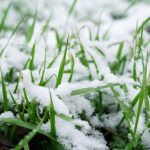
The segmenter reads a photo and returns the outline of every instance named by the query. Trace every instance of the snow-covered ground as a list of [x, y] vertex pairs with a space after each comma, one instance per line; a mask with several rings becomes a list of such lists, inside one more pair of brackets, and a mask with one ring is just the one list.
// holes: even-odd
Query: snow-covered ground
[[[9, 4], [11, 3], [5, 22], [6, 29], [0, 32], [0, 67], [5, 79], [9, 102], [11, 108], [13, 103], [9, 91], [13, 94], [18, 104], [24, 104], [25, 100], [24, 95], [24, 88], [29, 98], [29, 103], [35, 99], [42, 114], [44, 107], [49, 107], [51, 103], [49, 93], [51, 93], [55, 111], [56, 111], [56, 128], [57, 140], [64, 145], [67, 150], [106, 150], [110, 148], [103, 132], [101, 129], [106, 128], [118, 133], [117, 127], [124, 114], [129, 113], [125, 120], [127, 120], [120, 125], [124, 128], [130, 128], [131, 132], [127, 129], [128, 133], [126, 138], [130, 141], [140, 136], [143, 143], [147, 149], [150, 148], [150, 144], [149, 140], [150, 136], [147, 114], [149, 114], [149, 96], [146, 97], [147, 92], [145, 91], [149, 85], [150, 61], [146, 61], [146, 56], [149, 57], [150, 47], [150, 24], [148, 21], [143, 27], [143, 33], [139, 28], [146, 19], [150, 17], [150, 1], [104, 0], [80, 0], [76, 1], [70, 0], [12, 0], [0, 1], [0, 18], [3, 18], [3, 12], [7, 9]], [[140, 107], [137, 101], [133, 109], [133, 99], [141, 92], [146, 93], [140, 113], [137, 129], [136, 124]], [[65, 51], [67, 36], [69, 40], [66, 53], [66, 62], [61, 83], [57, 84], [58, 78], [62, 64], [62, 59], [65, 55]], [[99, 93], [102, 93], [103, 104], [103, 108], [107, 109], [107, 112], [103, 111], [101, 115], [97, 111], [97, 104], [99, 97]], [[0, 118], [17, 118], [19, 117], [15, 111], [2, 112]], [[41, 126], [41, 129], [49, 133], [51, 128], [49, 120]], [[0, 78], [0, 99], [3, 104], [2, 82]], [[62, 47], [59, 50], [59, 40], [63, 39]], [[34, 58], [31, 52], [35, 47], [35, 53]], [[32, 37], [28, 34], [32, 32], [32, 26], [34, 26]], [[18, 21], [23, 20], [18, 27]], [[146, 68], [147, 63], [147, 72], [142, 71]], [[120, 104], [120, 109], [117, 109], [118, 103]], [[147, 80], [144, 83], [144, 74]], [[135, 137], [130, 133], [134, 133], [136, 131]], [[72, 12], [73, 1], [75, 4]], [[17, 31], [13, 32], [17, 25]], [[15, 91], [17, 82], [18, 82], [17, 90]], [[73, 71], [72, 78], [70, 72]], [[33, 66], [30, 65], [33, 60]], [[30, 16], [26, 20], [26, 16]], [[26, 33], [27, 29], [30, 32]], [[84, 114], [85, 117], [80, 117]], [[142, 45], [140, 43], [142, 38]]]

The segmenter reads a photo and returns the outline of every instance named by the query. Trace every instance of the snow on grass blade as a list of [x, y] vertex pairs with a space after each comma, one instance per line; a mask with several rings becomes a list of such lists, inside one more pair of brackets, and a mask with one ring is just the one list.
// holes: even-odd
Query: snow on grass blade
[[71, 92], [71, 96], [79, 95], [84, 94], [90, 93], [93, 92], [98, 92], [102, 90], [103, 89], [109, 88], [113, 86], [120, 86], [120, 84], [116, 83], [115, 84], [111, 83], [108, 83], [108, 84], [100, 86], [94, 88], [94, 87], [83, 88], [75, 90]]
[[134, 114], [134, 112], [132, 108], [125, 105], [123, 101], [119, 98], [119, 96], [117, 92], [114, 88], [114, 87], [111, 86], [111, 89], [118, 102], [121, 107], [121, 108], [124, 112], [125, 113], [125, 117], [129, 120], [131, 120]]
[[89, 69], [89, 75], [90, 73], [89, 78], [91, 80], [92, 80], [92, 76], [90, 70], [88, 61], [86, 56], [85, 49], [82, 43], [81, 42], [81, 41], [78, 29], [77, 30], [77, 26], [76, 29], [79, 42], [80, 49], [81, 55], [82, 55], [80, 61], [81, 59], [82, 64], [86, 67], [87, 67], [88, 71]]

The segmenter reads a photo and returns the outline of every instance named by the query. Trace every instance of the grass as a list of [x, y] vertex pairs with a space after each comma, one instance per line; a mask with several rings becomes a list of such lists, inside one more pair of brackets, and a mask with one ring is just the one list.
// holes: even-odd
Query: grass
[[8, 6], [5, 10], [1, 21], [0, 24], [0, 33], [2, 31], [5, 25], [5, 22], [8, 14], [11, 7], [11, 4], [9, 5]]
[[50, 130], [52, 137], [56, 138], [56, 133], [55, 120], [55, 113], [56, 115], [55, 111], [52, 98], [52, 94], [51, 93], [49, 89], [50, 99], [50, 112], [51, 116], [50, 117], [51, 131]]
[[2, 71], [1, 70], [1, 74], [2, 88], [3, 101], [4, 107], [4, 111], [8, 111], [9, 107], [8, 104], [9, 106], [7, 95], [6, 85], [5, 82]]
[[[88, 137], [94, 133], [86, 131], [87, 135], [83, 132], [84, 128], [82, 124], [86, 122], [91, 127], [91, 131], [102, 133], [107, 142], [107, 146], [111, 149], [140, 150], [148, 150], [142, 139], [144, 133], [139, 133], [140, 119], [144, 114], [144, 124], [148, 130], [150, 126], [150, 106], [149, 102], [150, 92], [149, 69], [149, 53], [144, 49], [148, 49], [149, 42], [144, 35], [146, 28], [149, 24], [150, 18], [145, 19], [142, 24], [138, 25], [133, 34], [133, 42], [129, 48], [129, 53], [124, 53], [127, 43], [125, 40], [118, 40], [118, 42], [109, 44], [107, 48], [114, 46], [116, 50], [115, 59], [106, 64], [110, 70], [109, 74], [117, 77], [115, 82], [110, 79], [104, 71], [105, 66], [102, 66], [95, 56], [86, 49], [85, 41], [82, 41], [81, 31], [76, 27], [75, 33], [68, 34], [65, 29], [62, 34], [57, 28], [51, 26], [52, 14], [43, 22], [39, 38], [36, 39], [31, 47], [35, 29], [35, 25], [39, 23], [39, 13], [37, 9], [32, 16], [22, 16], [22, 20], [18, 22], [15, 26], [9, 29], [6, 23], [11, 9], [14, 6], [10, 3], [4, 11], [0, 24], [0, 34], [2, 35], [6, 33], [10, 30], [11, 33], [4, 47], [1, 48], [0, 55], [0, 59], [5, 60], [8, 52], [6, 50], [14, 36], [18, 36], [23, 33], [25, 48], [16, 50], [28, 56], [20, 68], [16, 66], [10, 66], [9, 70], [6, 74], [3, 70], [4, 66], [0, 66], [1, 75], [0, 85], [1, 89], [0, 104], [0, 114], [6, 113], [10, 111], [14, 114], [15, 118], [4, 117], [0, 117], [0, 146], [10, 148], [17, 150], [25, 149], [26, 150], [39, 148], [41, 149], [64, 150], [68, 147], [60, 139], [58, 127], [58, 118], [71, 125], [74, 129]], [[109, 29], [102, 35], [100, 35], [100, 30], [102, 23], [102, 18], [98, 21], [98, 26], [95, 26], [96, 34], [92, 32], [91, 28], [87, 27], [90, 42], [106, 42], [109, 35]], [[56, 44], [54, 49], [50, 49], [48, 46], [40, 47], [45, 57], [39, 56], [39, 63], [35, 63], [38, 53], [39, 43], [45, 40], [48, 33], [54, 33], [54, 36]], [[37, 87], [48, 90], [49, 97], [48, 106], [44, 106], [39, 97], [32, 97], [32, 91], [29, 86]], [[109, 127], [105, 119], [105, 115], [109, 117], [114, 113], [117, 114], [121, 113], [121, 117], [114, 128]], [[95, 45], [90, 47], [101, 59], [109, 58], [102, 47]], [[66, 24], [67, 25], [73, 14], [78, 1], [74, 0], [68, 9]], [[63, 109], [57, 106], [57, 99], [69, 109], [71, 116], [62, 113], [58, 113], [58, 108]], [[123, 13], [114, 19], [122, 19], [129, 9], [131, 9], [133, 4], [136, 5], [136, 2], [132, 2]], [[22, 70], [29, 71], [31, 82], [21, 77]], [[117, 80], [127, 74], [133, 82], [130, 83]], [[92, 117], [96, 117], [102, 124], [95, 127], [92, 121]], [[8, 146], [2, 143], [1, 135], [7, 139], [4, 143], [9, 142]], [[98, 86], [91, 83], [95, 80], [101, 81]], [[48, 129], [46, 132], [42, 127], [44, 124], [48, 124]], [[55, 71], [47, 77], [47, 72], [51, 72], [51, 68]], [[68, 99], [72, 106], [76, 104], [75, 108], [68, 105]], [[57, 90], [63, 86], [62, 90], [59, 94]], [[67, 138], [71, 141], [73, 146], [73, 141], [67, 137], [62, 137], [66, 140]], [[43, 94], [41, 89], [36, 95]], [[72, 111], [79, 111], [75, 116]], [[137, 92], [133, 96], [132, 90]], [[90, 108], [94, 109], [90, 115]], [[52, 53], [54, 53], [53, 57], [49, 57]], [[140, 67], [142, 67], [142, 71], [139, 73]], [[65, 95], [66, 90], [69, 94]], [[86, 82], [85, 86], [82, 81]], [[133, 98], [131, 100], [130, 93]], [[83, 109], [83, 106], [88, 107]], [[75, 100], [71, 102], [72, 98]], [[64, 111], [60, 109], [59, 112]], [[75, 123], [77, 121], [82, 123]], [[80, 29], [86, 29], [84, 27]]]
[[63, 77], [65, 65], [67, 52], [69, 39], [69, 36], [68, 36], [66, 45], [64, 53], [60, 66], [57, 78], [56, 87], [57, 88], [61, 83]]
[[34, 42], [31, 52], [31, 59], [29, 65], [29, 69], [32, 70], [34, 69], [34, 63], [35, 51], [35, 46], [36, 44]]
[[5, 45], [1, 50], [0, 53], [0, 57], [1, 57], [8, 45], [11, 40], [21, 25], [23, 23], [26, 21], [26, 17], [24, 18], [20, 21], [18, 23], [12, 31], [12, 32], [9, 38], [8, 39], [8, 40]]

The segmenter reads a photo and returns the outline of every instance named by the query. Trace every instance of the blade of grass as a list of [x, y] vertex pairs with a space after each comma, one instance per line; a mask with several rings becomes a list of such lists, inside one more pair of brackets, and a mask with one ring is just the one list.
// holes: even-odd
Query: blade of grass
[[37, 9], [36, 9], [33, 20], [32, 24], [27, 28], [26, 35], [26, 39], [27, 43], [30, 42], [31, 39], [34, 32], [35, 25], [37, 18]]
[[35, 45], [37, 44], [34, 43], [32, 48], [31, 51], [31, 57], [32, 57], [29, 64], [29, 69], [32, 70], [34, 69], [34, 65], [35, 51]]
[[114, 87], [111, 86], [111, 89], [118, 102], [121, 107], [121, 108], [124, 112], [125, 113], [125, 117], [129, 120], [131, 120], [134, 114], [134, 112], [132, 108], [133, 107], [129, 107], [124, 104], [123, 100], [120, 99], [118, 94], [116, 90], [115, 91]]
[[98, 75], [99, 72], [97, 64], [93, 56], [91, 55], [93, 54], [88, 53], [90, 56], [95, 67], [97, 75]]
[[[32, 130], [33, 130], [37, 127], [35, 126], [37, 125], [29, 123], [21, 120], [22, 119], [10, 118], [0, 118], [0, 122], [9, 123], [9, 124], [18, 126]], [[42, 130], [38, 130], [38, 134], [39, 133], [45, 136], [58, 143], [58, 141], [55, 141], [57, 140], [53, 138], [50, 134], [46, 133]]]
[[99, 41], [100, 40], [99, 35], [101, 23], [101, 14], [100, 17], [98, 24], [97, 30], [95, 38], [95, 40]]
[[1, 57], [5, 50], [10, 41], [17, 31], [22, 23], [26, 21], [27, 18], [25, 17], [19, 22], [18, 23], [12, 32], [7, 42], [3, 48], [2, 49], [0, 53], [0, 57]]
[[4, 14], [1, 20], [0, 25], [0, 34], [2, 30], [3, 30], [6, 19], [8, 15], [9, 11], [11, 7], [11, 2], [6, 9], [5, 8]]
[[39, 85], [42, 86], [43, 84], [44, 77], [46, 66], [46, 51], [45, 49], [45, 54], [44, 65], [41, 77]]
[[52, 137], [56, 139], [56, 132], [55, 121], [55, 117], [56, 113], [54, 107], [52, 97], [50, 90], [49, 89], [50, 101], [50, 120], [51, 128], [51, 132], [50, 132]]
[[56, 84], [56, 89], [61, 83], [64, 72], [64, 70], [66, 59], [67, 50], [68, 48], [69, 36], [68, 36], [66, 45], [64, 53], [60, 66], [57, 79]]
[[74, 71], [74, 59], [71, 53], [69, 53], [69, 57], [71, 64], [71, 71], [70, 76], [68, 82], [71, 82], [72, 80], [73, 75]]
[[81, 59], [82, 64], [88, 69], [89, 73], [89, 79], [92, 80], [92, 76], [90, 70], [89, 64], [85, 53], [85, 49], [82, 43], [81, 42], [81, 41], [78, 29], [77, 28], [76, 26], [77, 35], [79, 40], [80, 51], [82, 56]]
[[19, 107], [14, 97], [10, 91], [9, 92], [9, 93], [12, 99], [15, 106], [15, 109], [17, 109], [19, 116], [23, 121], [24, 119], [24, 117], [22, 113], [20, 112]]
[[102, 89], [109, 88], [112, 86], [120, 86], [120, 84], [116, 83], [115, 84], [111, 83], [108, 83], [108, 84], [101, 86], [96, 87], [94, 88], [95, 87], [83, 88], [75, 90], [74, 89], [71, 93], [71, 97], [72, 96], [78, 95], [85, 94], [93, 92], [98, 92], [102, 90]]
[[50, 68], [55, 62], [60, 54], [60, 52], [55, 55], [57, 56], [54, 56], [54, 57], [50, 63], [49, 63], [47, 68]]
[[3, 75], [2, 70], [0, 70], [1, 71], [1, 75], [2, 87], [2, 93], [4, 106], [4, 111], [8, 111], [9, 109], [9, 105], [7, 95], [7, 93], [5, 81]]
[[30, 61], [30, 58], [29, 58], [24, 65], [23, 69], [24, 71], [27, 67]]
[[26, 104], [29, 105], [29, 101], [25, 88], [23, 90], [25, 101], [26, 99]]
[[49, 23], [51, 19], [52, 16], [50, 15], [46, 21], [44, 25], [40, 34], [39, 41], [40, 39], [48, 29], [49, 25]]
[[136, 33], [136, 35], [140, 33], [142, 29], [142, 27], [143, 29], [145, 25], [150, 21], [150, 17], [148, 17], [148, 18], [144, 20], [140, 27], [138, 29]]
[[130, 145], [130, 149], [132, 149], [133, 148], [135, 139], [138, 126], [140, 116], [142, 108], [143, 102], [145, 98], [146, 94], [145, 96], [145, 90], [147, 90], [146, 86], [147, 78], [146, 80], [147, 74], [147, 66], [148, 58], [146, 61], [146, 65], [145, 65], [143, 56], [142, 54], [142, 58], [143, 72], [143, 76], [141, 89], [138, 107], [136, 118], [135, 123], [134, 129], [131, 142]]
[[64, 37], [65, 36], [61, 37], [60, 36], [58, 32], [55, 28], [51, 28], [51, 30], [55, 32], [55, 36], [56, 38], [58, 51], [60, 52], [62, 49]]
[[74, 9], [77, 2], [77, 0], [74, 0], [71, 6], [70, 7], [69, 11], [68, 12], [68, 17], [71, 15]]
[[24, 146], [25, 145], [29, 143], [29, 142], [36, 134], [40, 129], [44, 121], [46, 116], [47, 116], [48, 112], [46, 113], [45, 114], [43, 118], [42, 118], [40, 122], [29, 134], [24, 137], [14, 149], [15, 150], [21, 150]]
[[30, 69], [30, 74], [32, 83], [35, 83], [33, 75], [31, 70]]
[[117, 55], [117, 59], [120, 60], [122, 52], [124, 46], [124, 42], [120, 42], [120, 43]]

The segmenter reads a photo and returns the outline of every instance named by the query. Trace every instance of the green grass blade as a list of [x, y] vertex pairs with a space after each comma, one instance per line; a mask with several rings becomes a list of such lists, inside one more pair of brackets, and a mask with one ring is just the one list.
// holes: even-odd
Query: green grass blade
[[8, 111], [9, 109], [9, 105], [7, 95], [6, 85], [5, 82], [2, 71], [1, 72], [2, 87], [2, 93], [4, 106], [4, 111]]
[[40, 35], [40, 39], [48, 29], [50, 20], [51, 18], [51, 14], [46, 21], [42, 29], [42, 31]]
[[[147, 90], [147, 68], [148, 56], [147, 54], [146, 64], [144, 63], [144, 59], [142, 54], [142, 60], [143, 72], [143, 76], [141, 89], [139, 101], [137, 113], [136, 118], [134, 129], [133, 136], [132, 134], [132, 139], [130, 144], [130, 148], [131, 150], [134, 144], [136, 134], [138, 126], [140, 116], [142, 109], [143, 102], [144, 100], [147, 101], [147, 95], [148, 97]], [[149, 106], [147, 106], [146, 109], [149, 109]], [[147, 105], [147, 102], [146, 103]]]
[[32, 83], [35, 83], [35, 81], [31, 70], [30, 69], [30, 74]]
[[133, 71], [133, 78], [135, 82], [137, 79], [137, 74], [136, 67], [137, 69], [136, 64], [136, 60], [134, 58]]
[[98, 99], [97, 106], [99, 115], [101, 116], [103, 111], [103, 97], [102, 92], [99, 92], [98, 95]]
[[56, 116], [66, 121], [73, 121], [73, 118], [65, 115], [63, 114], [57, 114], [59, 113], [55, 114], [58, 115]]
[[56, 56], [54, 56], [53, 60], [49, 63], [47, 68], [50, 68], [55, 62], [60, 54], [59, 52]]
[[21, 150], [24, 146], [28, 144], [29, 142], [36, 134], [40, 129], [42, 125], [44, 120], [48, 113], [45, 113], [44, 117], [42, 118], [40, 122], [29, 134], [24, 137], [14, 149], [15, 150]]
[[86, 56], [85, 49], [82, 43], [81, 42], [81, 41], [78, 29], [77, 28], [76, 26], [77, 34], [79, 41], [80, 51], [82, 56], [81, 59], [82, 64], [88, 69], [89, 73], [89, 79], [92, 80], [92, 75], [91, 74], [89, 65], [88, 60]]
[[138, 108], [136, 118], [134, 129], [131, 142], [130, 146], [131, 144], [130, 148], [131, 150], [134, 144], [135, 138], [135, 137], [138, 125], [140, 115], [142, 108], [143, 101], [144, 97], [144, 93], [143, 95], [144, 92], [142, 88], [141, 93], [141, 95], [140, 96]]
[[51, 28], [52, 31], [54, 31], [57, 43], [57, 46], [59, 53], [62, 49], [64, 37], [60, 37], [59, 33], [58, 32], [55, 28]]
[[29, 101], [25, 88], [23, 90], [25, 101], [26, 99], [26, 104], [29, 105]]
[[102, 90], [102, 89], [109, 88], [113, 86], [120, 86], [120, 84], [116, 83], [114, 84], [110, 83], [110, 85], [108, 82], [108, 84], [101, 86], [96, 87], [94, 88], [95, 87], [83, 88], [75, 90], [74, 90], [71, 92], [71, 96], [79, 95], [84, 94], [95, 92], [98, 92]]
[[71, 64], [71, 71], [70, 76], [68, 82], [71, 82], [73, 77], [74, 71], [74, 59], [71, 53], [70, 52], [69, 57]]
[[27, 28], [26, 35], [26, 39], [27, 43], [30, 42], [31, 39], [34, 32], [35, 25], [37, 18], [37, 9], [36, 12], [35, 12], [32, 24]]
[[30, 150], [29, 145], [27, 143], [24, 147], [24, 150]]
[[125, 105], [123, 101], [119, 98], [117, 91], [112, 87], [111, 88], [111, 89], [118, 102], [121, 107], [121, 108], [124, 112], [125, 116], [127, 119], [127, 120], [131, 120], [134, 114], [134, 112], [132, 108], [133, 107], [129, 107]]
[[31, 51], [31, 57], [32, 57], [29, 64], [29, 69], [32, 70], [34, 69], [34, 65], [35, 51], [35, 45], [37, 44], [34, 43], [32, 48]]
[[68, 46], [69, 36], [68, 36], [66, 45], [64, 53], [60, 66], [58, 75], [56, 83], [56, 89], [61, 83], [64, 72], [64, 70], [66, 59], [67, 50]]
[[97, 30], [95, 38], [95, 40], [99, 41], [100, 39], [99, 35], [101, 23], [101, 15], [98, 23], [98, 25]]
[[29, 58], [24, 65], [23, 69], [24, 71], [27, 67], [30, 61], [30, 58]]
[[140, 27], [138, 29], [136, 35], [140, 33], [141, 31], [142, 29], [143, 31], [143, 27], [150, 21], [150, 17], [148, 17], [148, 18], [144, 20]]
[[19, 116], [23, 121], [24, 119], [23, 113], [22, 115], [19, 109], [19, 107], [14, 97], [10, 91], [9, 92], [9, 93], [13, 101], [15, 108], [16, 109], [17, 109]]
[[77, 2], [77, 0], [74, 0], [68, 12], [68, 16], [70, 16], [72, 13], [74, 9]]
[[[9, 124], [18, 126], [32, 130], [36, 128], [36, 125], [34, 124], [23, 121], [21, 119], [13, 118], [0, 118], [0, 122], [9, 123]], [[39, 133], [51, 139], [51, 140], [55, 140], [53, 141], [58, 142], [51, 136], [49, 135], [51, 134], [46, 133], [42, 130], [38, 130], [38, 134]]]
[[11, 4], [9, 4], [9, 5], [4, 12], [4, 14], [1, 20], [0, 25], [0, 32], [3, 30], [6, 19], [8, 15], [9, 11], [11, 7]]
[[89, 53], [90, 56], [95, 67], [97, 75], [98, 75], [99, 72], [97, 64], [93, 56]]
[[19, 81], [19, 77], [17, 80], [17, 81], [14, 91], [14, 93], [16, 93], [18, 89], [20, 79]]
[[55, 117], [56, 113], [54, 107], [52, 97], [50, 90], [49, 89], [50, 101], [50, 117], [51, 131], [51, 136], [55, 138], [56, 140], [56, 132], [55, 121]]
[[42, 86], [43, 84], [44, 77], [45, 73], [46, 65], [46, 51], [45, 49], [45, 54], [44, 65], [41, 77], [39, 85]]
[[122, 51], [124, 46], [124, 42], [120, 42], [120, 43], [117, 55], [117, 59], [120, 60], [121, 58]]
[[16, 26], [12, 32], [7, 42], [3, 48], [2, 49], [0, 53], [0, 57], [1, 57], [5, 50], [10, 41], [19, 28], [22, 23], [25, 22], [26, 18], [26, 17], [22, 19]]

